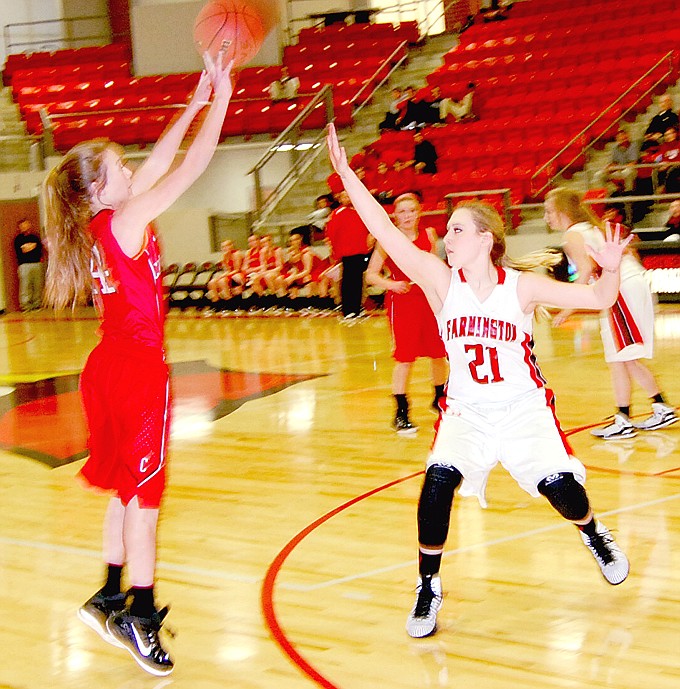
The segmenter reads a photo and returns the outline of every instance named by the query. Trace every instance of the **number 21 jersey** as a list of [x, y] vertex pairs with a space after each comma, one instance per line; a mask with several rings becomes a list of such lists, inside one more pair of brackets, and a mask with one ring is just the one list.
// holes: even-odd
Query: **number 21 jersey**
[[450, 375], [447, 388], [447, 397], [471, 404], [506, 403], [530, 391], [544, 387], [545, 381], [534, 358], [532, 330], [533, 313], [526, 314], [522, 311], [517, 294], [519, 271], [497, 267], [498, 282], [489, 296], [481, 303], [466, 280], [462, 270], [453, 270], [449, 290], [437, 320], [441, 337], [445, 345], [450, 365]]

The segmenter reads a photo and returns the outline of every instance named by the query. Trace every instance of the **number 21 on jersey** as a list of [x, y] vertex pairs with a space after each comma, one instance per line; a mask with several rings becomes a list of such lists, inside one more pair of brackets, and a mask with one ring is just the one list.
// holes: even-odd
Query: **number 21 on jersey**
[[504, 380], [500, 373], [497, 348], [486, 346], [479, 344], [466, 344], [464, 347], [466, 354], [474, 354], [468, 364], [473, 380], [478, 383], [483, 384], [496, 383]]

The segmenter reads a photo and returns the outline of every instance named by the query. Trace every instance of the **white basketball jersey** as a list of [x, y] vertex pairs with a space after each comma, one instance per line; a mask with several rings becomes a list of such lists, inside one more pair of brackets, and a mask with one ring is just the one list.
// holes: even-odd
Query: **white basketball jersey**
[[522, 313], [517, 294], [519, 271], [498, 267], [498, 283], [486, 300], [480, 302], [466, 281], [462, 271], [453, 270], [449, 290], [437, 319], [441, 336], [446, 348], [450, 366], [447, 394], [449, 398], [472, 404], [505, 403], [532, 390], [544, 387], [546, 382], [537, 366], [533, 353], [532, 323], [534, 315]]
[[[569, 227], [565, 234], [570, 232], [582, 235], [585, 244], [599, 252], [603, 247], [605, 242], [604, 234], [596, 227], [587, 222], [580, 222]], [[620, 272], [620, 279], [622, 281], [634, 276], [644, 274], [644, 268], [630, 251], [626, 251], [622, 257]]]

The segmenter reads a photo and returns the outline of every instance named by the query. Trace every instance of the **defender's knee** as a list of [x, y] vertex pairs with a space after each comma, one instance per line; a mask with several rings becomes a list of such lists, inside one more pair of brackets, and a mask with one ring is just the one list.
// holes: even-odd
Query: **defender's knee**
[[418, 505], [418, 519], [419, 541], [423, 545], [439, 546], [445, 542], [448, 534], [450, 515], [455, 490], [462, 480], [462, 474], [453, 467], [435, 464], [429, 467], [426, 473]]
[[572, 473], [559, 473], [548, 476], [537, 485], [537, 489], [564, 518], [573, 521], [580, 521], [588, 515], [590, 508], [589, 501], [585, 489], [574, 477]]

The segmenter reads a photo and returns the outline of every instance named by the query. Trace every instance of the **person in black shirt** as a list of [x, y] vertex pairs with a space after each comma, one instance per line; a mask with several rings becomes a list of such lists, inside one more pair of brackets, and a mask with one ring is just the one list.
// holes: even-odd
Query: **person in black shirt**
[[659, 111], [652, 119], [644, 135], [644, 139], [653, 139], [659, 142], [668, 128], [673, 128], [678, 129], [679, 119], [678, 115], [673, 110], [673, 103], [670, 95], [664, 94], [659, 99]]
[[42, 262], [43, 247], [40, 237], [33, 229], [30, 221], [25, 218], [17, 222], [18, 232], [14, 240], [14, 247], [18, 265], [19, 295], [21, 310], [26, 311], [41, 308], [44, 283], [44, 266]]
[[437, 172], [437, 163], [438, 155], [434, 145], [423, 136], [422, 132], [416, 131], [414, 135], [414, 166], [417, 173], [433, 174]]

